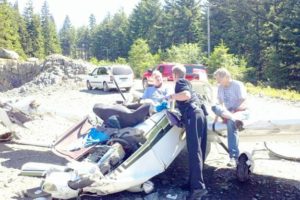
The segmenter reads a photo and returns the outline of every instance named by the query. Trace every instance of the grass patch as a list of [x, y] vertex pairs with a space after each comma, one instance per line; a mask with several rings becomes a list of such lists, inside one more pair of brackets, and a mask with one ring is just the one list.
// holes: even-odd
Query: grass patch
[[250, 83], [246, 83], [246, 87], [248, 92], [251, 94], [262, 95], [280, 99], [296, 101], [300, 101], [300, 93], [296, 91], [292, 90], [282, 89], [275, 89], [268, 86], [267, 87], [263, 86], [254, 86], [254, 85]]

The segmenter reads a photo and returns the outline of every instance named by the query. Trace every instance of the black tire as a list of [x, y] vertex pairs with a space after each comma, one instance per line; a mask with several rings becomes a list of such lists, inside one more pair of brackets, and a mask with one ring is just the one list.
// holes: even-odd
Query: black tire
[[238, 159], [236, 170], [236, 174], [239, 181], [242, 182], [248, 181], [250, 178], [250, 174], [251, 172], [248, 165], [247, 164], [248, 158], [246, 154], [244, 153], [240, 155]]
[[87, 88], [88, 90], [92, 90], [93, 89], [89, 81], [86, 82]]
[[148, 86], [148, 80], [147, 79], [143, 79], [142, 83], [143, 85], [143, 89], [146, 89]]
[[129, 92], [131, 88], [132, 87], [129, 87], [124, 89], [128, 92]]
[[109, 92], [110, 89], [109, 88], [106, 82], [104, 82], [103, 85], [103, 91], [105, 92]]

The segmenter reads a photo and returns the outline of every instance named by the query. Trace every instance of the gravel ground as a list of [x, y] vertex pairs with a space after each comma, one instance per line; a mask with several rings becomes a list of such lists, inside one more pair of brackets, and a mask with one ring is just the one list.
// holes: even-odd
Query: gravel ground
[[[300, 162], [283, 160], [273, 156], [266, 150], [262, 142], [244, 142], [239, 145], [248, 150], [254, 150], [254, 154], [255, 168], [250, 180], [244, 183], [237, 182], [234, 169], [226, 167], [228, 157], [225, 151], [218, 145], [213, 143], [211, 147], [211, 151], [205, 163], [204, 176], [209, 193], [203, 199], [247, 199], [251, 200], [262, 199], [300, 199]], [[19, 94], [15, 92], [0, 93], [1, 100], [14, 99], [35, 99], [41, 104], [35, 120], [25, 124], [27, 128], [19, 128], [19, 135], [22, 140], [44, 144], [48, 144], [53, 141], [70, 127], [86, 115], [91, 114], [93, 105], [98, 102], [104, 102], [111, 103], [122, 99], [120, 95], [116, 92], [105, 93], [99, 90], [87, 91], [83, 85], [68, 85], [68, 87], [52, 86], [41, 91], [32, 91], [28, 93]], [[42, 162], [56, 164], [65, 164], [66, 160], [55, 155], [48, 149], [44, 148], [6, 143], [0, 143], [0, 189], [1, 199], [26, 199], [22, 193], [24, 190], [39, 186], [42, 180], [38, 178], [19, 176], [21, 166], [25, 163], [30, 162]], [[186, 181], [188, 174], [187, 153], [185, 149], [171, 165], [166, 172], [152, 179], [155, 184], [155, 190], [151, 194], [123, 192], [103, 197], [99, 199], [149, 199], [185, 199], [186, 192], [180, 189], [179, 185]], [[250, 96], [250, 105], [254, 109], [257, 116], [263, 117], [263, 115], [270, 117], [279, 116], [290, 118], [299, 117], [300, 109], [300, 104], [296, 102], [288, 102], [266, 98]], [[139, 81], [135, 84], [135, 89], [140, 90], [141, 85]], [[92, 199], [90, 196], [81, 199]], [[124, 94], [129, 97], [129, 93]]]

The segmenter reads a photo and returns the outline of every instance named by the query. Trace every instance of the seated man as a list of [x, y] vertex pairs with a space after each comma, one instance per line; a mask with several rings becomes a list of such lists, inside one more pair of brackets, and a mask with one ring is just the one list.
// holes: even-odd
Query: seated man
[[230, 160], [227, 166], [236, 166], [236, 161], [239, 155], [238, 140], [238, 131], [243, 130], [243, 124], [242, 120], [246, 119], [248, 117], [248, 113], [246, 103], [245, 105], [247, 95], [246, 90], [242, 82], [232, 79], [230, 74], [228, 70], [224, 68], [220, 68], [213, 74], [219, 84], [218, 89], [218, 95], [219, 105], [213, 106], [212, 109], [216, 115], [215, 122], [217, 121], [220, 116], [227, 125], [227, 131], [228, 147]]
[[145, 89], [145, 90], [142, 96], [139, 100], [138, 103], [128, 104], [125, 106], [130, 109], [135, 109], [142, 105], [143, 104], [148, 103], [146, 104], [151, 104], [152, 106], [156, 106], [162, 103], [166, 98], [168, 96], [171, 94], [170, 89], [164, 86], [163, 81], [162, 75], [159, 71], [155, 70], [155, 72], [154, 70], [151, 77], [152, 81], [152, 85]]
[[155, 70], [152, 74], [153, 85], [145, 89], [144, 93], [142, 97], [142, 101], [147, 101], [147, 99], [151, 99], [155, 104], [160, 103], [164, 100], [166, 96], [170, 95], [168, 88], [163, 85], [163, 80], [162, 75], [159, 71]]

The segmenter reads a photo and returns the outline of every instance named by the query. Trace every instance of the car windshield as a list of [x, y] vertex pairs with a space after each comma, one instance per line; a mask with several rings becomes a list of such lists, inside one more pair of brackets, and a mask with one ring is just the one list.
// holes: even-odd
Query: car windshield
[[115, 66], [117, 67], [113, 67], [112, 70], [112, 74], [115, 75], [128, 75], [133, 73], [131, 68], [128, 66]]
[[195, 68], [196, 70], [199, 69], [203, 69], [201, 70], [205, 69], [205, 67], [201, 65], [193, 66], [187, 66], [189, 65], [185, 66], [186, 68], [186, 74], [193, 74], [195, 72]]

